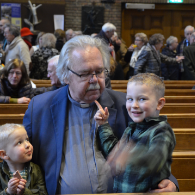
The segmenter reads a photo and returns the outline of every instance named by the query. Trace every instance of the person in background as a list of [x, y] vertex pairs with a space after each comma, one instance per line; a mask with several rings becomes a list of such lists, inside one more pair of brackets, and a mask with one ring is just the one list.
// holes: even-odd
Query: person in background
[[10, 21], [8, 19], [4, 18], [0, 20], [0, 41], [2, 49], [5, 51], [5, 48], [7, 44], [7, 41], [4, 35], [4, 31], [5, 25], [11, 24], [10, 23]]
[[107, 44], [109, 48], [110, 53], [115, 60], [115, 53], [114, 46], [112, 42], [111, 38], [114, 34], [115, 30], [116, 32], [116, 27], [111, 23], [107, 22], [109, 23], [105, 23], [102, 27], [102, 29], [96, 37], [99, 38], [103, 39]]
[[[110, 115], [108, 121], [112, 128], [115, 135], [120, 139], [130, 120], [125, 107], [126, 94], [105, 88], [105, 78], [107, 77], [110, 66], [110, 55], [108, 45], [99, 39], [84, 35], [74, 37], [65, 44], [60, 54], [58, 65], [56, 71], [61, 83], [68, 85], [59, 89], [35, 97], [30, 103], [24, 117], [23, 122], [29, 136], [30, 141], [34, 147], [33, 162], [41, 166], [45, 174], [46, 187], [49, 194], [78, 194], [107, 193], [112, 192], [113, 182], [109, 169], [105, 164], [105, 160], [101, 152], [100, 144], [97, 138], [97, 125], [94, 120], [94, 115], [98, 109], [93, 101], [98, 100], [103, 107], [108, 107]], [[160, 183], [158, 191], [175, 191], [177, 186], [169, 180], [164, 180]], [[171, 178], [175, 183], [175, 179]]]
[[10, 60], [15, 59], [19, 59], [24, 62], [28, 74], [29, 76], [29, 68], [31, 61], [29, 50], [28, 46], [26, 44], [20, 36], [20, 32], [18, 27], [14, 25], [10, 24], [11, 25], [5, 25], [4, 31], [4, 35], [7, 41], [7, 45], [5, 51], [1, 51], [3, 55], [2, 60], [6, 61], [5, 62], [5, 67], [9, 62]]
[[[170, 65], [166, 63], [161, 63], [161, 75], [164, 79], [165, 80], [179, 80], [180, 76], [180, 67], [179, 63], [176, 63], [172, 65]], [[163, 54], [169, 57], [176, 58], [176, 57], [177, 56], [176, 49], [178, 45], [178, 41], [177, 37], [171, 36], [166, 40], [166, 47], [162, 49], [162, 54]]]
[[72, 29], [68, 29], [66, 32], [66, 41], [69, 41], [73, 36], [73, 30]]
[[[127, 47], [125, 41], [123, 39], [119, 39], [118, 35], [115, 31], [114, 34], [111, 38], [112, 42], [114, 43], [116, 56], [116, 62], [122, 67], [124, 75], [123, 77], [126, 78], [127, 73], [129, 69], [129, 65], [124, 59], [125, 55], [127, 52]], [[120, 48], [115, 47], [117, 46]]]
[[191, 35], [194, 31], [194, 27], [190, 25], [189, 25], [187, 26], [186, 26], [184, 30], [184, 34], [185, 38], [181, 41], [177, 47], [177, 55], [183, 55], [183, 52], [184, 48], [190, 45], [190, 37]]
[[184, 69], [184, 73], [183, 71], [181, 79], [184, 80], [195, 80], [195, 32], [193, 32], [190, 37], [190, 44], [189, 46], [184, 48], [184, 53], [185, 59], [183, 61]]
[[72, 37], [73, 37], [77, 36], [82, 35], [82, 31], [73, 31]]
[[22, 38], [29, 48], [29, 51], [31, 49], [32, 45], [31, 41], [32, 43], [32, 37], [33, 33], [31, 32], [29, 28], [25, 27], [20, 30], [20, 34]]
[[172, 58], [164, 55], [160, 53], [160, 50], [163, 45], [164, 37], [162, 34], [158, 33], [156, 34], [154, 34], [150, 37], [149, 42], [145, 48], [143, 49], [138, 58], [136, 64], [135, 62], [134, 73], [135, 75], [139, 73], [153, 73], [159, 76], [161, 76], [161, 62], [165, 62], [170, 65], [175, 64], [182, 61], [183, 58], [184, 60], [184, 56], [176, 56], [176, 58]]
[[58, 64], [59, 59], [59, 55], [57, 55], [53, 57], [48, 60], [47, 75], [47, 77], [51, 80], [52, 90], [54, 90], [59, 88], [63, 86], [60, 81], [56, 74], [56, 68]]
[[44, 180], [43, 174], [39, 166], [31, 162], [33, 152], [33, 148], [29, 141], [27, 133], [23, 125], [17, 124], [5, 124], [0, 127], [0, 158], [4, 160], [0, 165], [0, 194], [5, 195], [10, 194], [8, 195], [18, 194], [16, 195], [30, 194], [34, 194], [35, 192], [38, 194], [46, 195], [47, 193]]
[[11, 103], [28, 104], [33, 96], [32, 87], [24, 64], [21, 60], [17, 59], [13, 59], [5, 66], [1, 73], [0, 82], [0, 103]]
[[38, 50], [40, 48], [42, 40], [42, 36], [46, 33], [44, 32], [40, 32], [37, 37], [36, 42], [37, 45], [31, 47], [30, 52], [30, 56], [32, 56], [34, 52]]
[[42, 40], [40, 48], [31, 56], [32, 62], [32, 67], [30, 75], [30, 78], [36, 79], [40, 79], [47, 80], [47, 60], [52, 57], [59, 54], [58, 50], [56, 49], [55, 48], [56, 40], [55, 36], [51, 33], [47, 33], [43, 35], [41, 39]]
[[57, 29], [56, 31], [55, 29], [54, 36], [55, 36], [57, 40], [56, 41], [56, 49], [60, 52], [62, 48], [65, 43], [66, 38], [65, 33], [62, 29]]
[[138, 58], [142, 51], [145, 47], [147, 45], [148, 41], [147, 35], [143, 33], [138, 33], [134, 35], [136, 36], [135, 37], [134, 44], [131, 44], [129, 48], [128, 48], [126, 53], [124, 57], [124, 59], [129, 65], [129, 69], [126, 76], [126, 79], [130, 79], [128, 78], [134, 75], [134, 68]]

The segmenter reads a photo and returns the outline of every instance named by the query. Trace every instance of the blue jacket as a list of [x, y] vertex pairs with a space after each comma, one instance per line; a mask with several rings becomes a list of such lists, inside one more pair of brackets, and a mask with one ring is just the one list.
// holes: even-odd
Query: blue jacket
[[[59, 179], [60, 170], [61, 166], [62, 154], [64, 138], [64, 134], [65, 124], [68, 113], [67, 107], [68, 99], [68, 85], [66, 86], [54, 91], [48, 92], [33, 98], [30, 103], [24, 117], [23, 123], [26, 129], [31, 142], [34, 148], [33, 158], [33, 162], [39, 165], [43, 169], [45, 176], [46, 187], [49, 194], [55, 194], [57, 187], [57, 183]], [[131, 121], [127, 113], [125, 104], [126, 100], [126, 94], [119, 92], [114, 91], [107, 89], [105, 89], [98, 101], [99, 101], [103, 108], [108, 107], [109, 112], [110, 116], [108, 121], [112, 128], [115, 135], [120, 139], [125, 129], [128, 125], [128, 121]]]

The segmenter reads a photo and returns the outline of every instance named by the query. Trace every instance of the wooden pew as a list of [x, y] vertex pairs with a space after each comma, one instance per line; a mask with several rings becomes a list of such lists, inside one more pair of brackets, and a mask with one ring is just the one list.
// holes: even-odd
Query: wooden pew
[[167, 103], [195, 103], [195, 97], [193, 96], [165, 96], [166, 102]]
[[[195, 113], [195, 103], [166, 103], [162, 110], [161, 109], [161, 114], [172, 113]], [[0, 104], [0, 114], [24, 114], [28, 107], [28, 104]]]
[[28, 104], [0, 104], [0, 114], [24, 114], [28, 107]]
[[[165, 96], [194, 96], [195, 98], [195, 90], [187, 89], [166, 89], [165, 92]], [[126, 89], [114, 89], [115, 91], [119, 91], [125, 93], [126, 93]]]
[[194, 167], [195, 161], [195, 151], [190, 152], [186, 152], [180, 151], [182, 152], [173, 152], [172, 158], [173, 156], [173, 162], [171, 166], [171, 171], [173, 175], [177, 178], [180, 187], [180, 191], [195, 191], [195, 170], [195, 165]]
[[165, 103], [165, 105], [164, 106], [160, 112], [161, 114], [172, 113], [195, 113], [195, 103]]
[[[168, 116], [168, 121], [171, 126], [172, 127], [175, 134], [177, 143], [175, 149], [176, 150], [183, 150], [187, 151], [191, 150], [192, 151], [194, 150], [195, 152], [195, 129], [194, 124], [195, 114], [192, 114], [191, 117], [185, 115], [179, 114], [181, 115], [175, 114], [167, 114]], [[0, 114], [0, 125], [7, 123], [17, 123], [22, 124], [24, 114]]]
[[0, 114], [0, 125], [2, 125], [6, 123], [15, 123], [22, 124], [23, 122], [23, 120], [24, 114]]

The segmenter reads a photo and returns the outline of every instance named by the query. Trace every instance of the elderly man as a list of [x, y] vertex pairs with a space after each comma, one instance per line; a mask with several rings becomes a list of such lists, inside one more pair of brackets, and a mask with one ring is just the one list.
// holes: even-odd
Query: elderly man
[[8, 19], [4, 18], [5, 19], [0, 20], [0, 41], [2, 45], [3, 50], [5, 50], [6, 44], [7, 46], [7, 41], [5, 37], [4, 36], [4, 29], [6, 24], [10, 24], [10, 21]]
[[59, 59], [59, 55], [57, 55], [48, 60], [47, 76], [49, 78], [50, 78], [52, 87], [52, 91], [53, 90], [60, 88], [62, 85], [58, 78], [56, 74], [56, 69]]
[[183, 55], [183, 52], [184, 48], [190, 45], [190, 37], [191, 35], [194, 31], [194, 27], [189, 25], [187, 26], [186, 26], [184, 30], [184, 34], [185, 38], [180, 42], [177, 48], [177, 54], [179, 55]]
[[17, 26], [11, 25], [6, 25], [4, 31], [4, 35], [7, 41], [8, 45], [7, 45], [4, 53], [3, 54], [3, 60], [5, 61], [5, 65], [11, 60], [16, 58], [22, 60], [26, 67], [28, 75], [29, 73], [29, 65], [31, 62], [31, 60], [29, 50], [27, 45], [26, 44], [19, 35], [20, 35], [20, 32]]
[[73, 36], [73, 30], [72, 29], [68, 29], [66, 32], [66, 41], [69, 41]]
[[116, 32], [116, 27], [111, 23], [107, 22], [109, 23], [105, 23], [102, 27], [102, 30], [100, 32], [96, 37], [103, 39], [108, 45], [109, 46], [109, 50], [113, 58], [115, 59], [115, 55], [114, 46], [112, 42], [111, 38], [114, 34], [115, 30]]
[[[113, 91], [109, 89], [105, 89], [105, 80], [109, 66], [110, 55], [107, 46], [100, 40], [92, 38], [89, 36], [76, 36], [65, 44], [61, 52], [57, 69], [57, 74], [61, 82], [69, 84], [57, 90], [35, 97], [30, 103], [28, 109], [25, 114], [23, 123], [28, 133], [29, 138], [34, 148], [33, 161], [41, 166], [45, 174], [46, 186], [49, 194], [84, 194], [112, 192], [113, 182], [108, 168], [105, 163], [105, 160], [101, 152], [98, 139], [96, 139], [97, 127], [93, 117], [97, 110], [97, 106], [93, 101], [98, 100], [102, 106], [108, 108], [110, 115], [108, 121], [117, 137], [120, 138], [123, 133], [122, 129], [126, 127], [129, 120], [127, 112], [125, 107], [126, 97], [124, 93]], [[167, 179], [161, 182], [162, 185], [160, 191], [169, 190], [176, 190], [175, 185]]]
[[195, 53], [195, 32], [193, 32], [190, 37], [190, 44], [189, 46], [184, 48], [184, 54], [185, 58], [183, 62], [184, 66], [184, 72], [182, 76], [182, 80], [195, 80], [195, 57], [194, 59]]

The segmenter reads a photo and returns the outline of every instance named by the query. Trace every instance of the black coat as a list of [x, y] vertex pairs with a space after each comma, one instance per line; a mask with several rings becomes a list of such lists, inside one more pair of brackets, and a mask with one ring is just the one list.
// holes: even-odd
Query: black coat
[[[177, 63], [171, 65], [166, 63], [161, 63], [161, 74], [163, 78], [164, 76], [164, 80], [179, 80], [180, 69], [180, 65]], [[165, 47], [164, 49], [163, 47], [162, 54], [163, 54], [169, 57], [176, 58], [176, 55], [178, 55], [167, 47]]]
[[12, 88], [8, 81], [9, 80], [3, 79], [1, 79], [0, 82], [0, 103], [9, 103], [9, 99], [10, 97], [13, 98], [17, 98], [26, 97], [32, 99], [30, 98], [34, 97], [33, 89], [32, 88], [31, 83], [29, 83], [24, 86], [16, 88]]
[[195, 43], [193, 43], [187, 47], [184, 48], [184, 55], [185, 59], [183, 61], [184, 69], [184, 73], [182, 75], [182, 80], [195, 80]]

